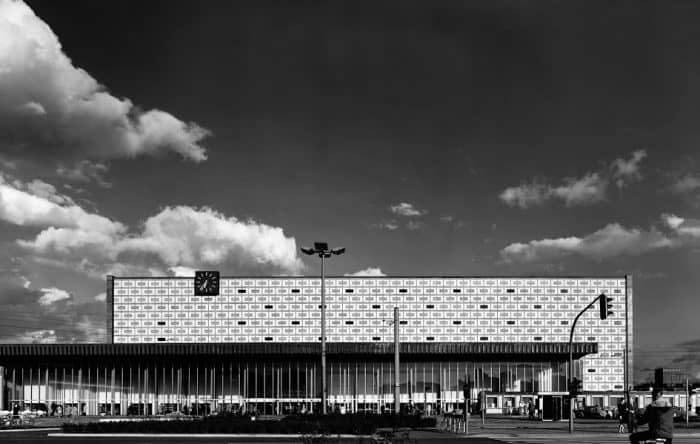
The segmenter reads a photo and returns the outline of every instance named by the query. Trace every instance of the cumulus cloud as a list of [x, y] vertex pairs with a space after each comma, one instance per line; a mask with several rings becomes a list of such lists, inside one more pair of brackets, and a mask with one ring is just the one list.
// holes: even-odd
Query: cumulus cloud
[[85, 70], [75, 66], [63, 51], [57, 35], [22, 1], [0, 0], [0, 136], [6, 145], [20, 147], [16, 154], [41, 160], [78, 159], [104, 160], [174, 152], [190, 161], [201, 162], [207, 158], [206, 150], [200, 143], [210, 132], [193, 122], [185, 122], [162, 110], [154, 109], [143, 111], [128, 99], [114, 96]]
[[665, 224], [675, 232], [680, 235], [695, 238], [700, 238], [700, 220], [683, 218], [672, 214], [664, 214], [662, 218]]
[[72, 296], [66, 291], [58, 288], [52, 287], [50, 288], [42, 288], [41, 291], [44, 294], [38, 299], [39, 304], [44, 305], [50, 305], [58, 301], [68, 299]]
[[[86, 342], [103, 340], [105, 327], [105, 303], [90, 298], [81, 302], [74, 293], [49, 285], [41, 289], [35, 289], [24, 279], [17, 278], [25, 273], [27, 264], [20, 264], [12, 267], [0, 267], [0, 305], [3, 309], [3, 317], [12, 320], [0, 324], [0, 341], [8, 343], [27, 342]], [[7, 258], [0, 258], [4, 265]], [[89, 324], [92, 326], [89, 330], [84, 327]]]
[[[42, 197], [7, 183], [0, 183], [0, 219], [15, 225], [40, 227], [41, 231], [32, 239], [20, 239], [17, 244], [45, 260], [67, 263], [75, 269], [98, 275], [108, 271], [152, 270], [156, 275], [172, 267], [225, 266], [237, 273], [255, 272], [297, 274], [304, 268], [298, 256], [295, 238], [286, 237], [282, 229], [251, 220], [245, 221], [226, 216], [209, 208], [196, 208], [185, 206], [167, 207], [145, 221], [138, 231], [130, 232], [125, 225], [100, 215], [88, 212], [71, 202], [62, 204], [52, 201], [52, 194]], [[43, 185], [38, 188], [42, 193], [54, 189]]]
[[696, 190], [700, 189], [700, 177], [690, 174], [686, 174], [675, 179], [671, 186], [671, 191], [677, 194], [683, 194], [696, 191]]
[[346, 276], [366, 276], [379, 277], [386, 276], [381, 270], [379, 267], [368, 267], [368, 268], [354, 272], [355, 273], [348, 273], [344, 275]]
[[193, 268], [181, 266], [173, 266], [175, 267], [171, 267], [168, 269], [172, 274], [173, 276], [180, 277], [194, 277], [195, 275], [196, 270]]
[[106, 300], [106, 295], [105, 291], [94, 296], [94, 300], [100, 302], [105, 302]]
[[391, 212], [400, 216], [409, 217], [419, 217], [427, 214], [427, 210], [420, 210], [415, 208], [413, 204], [405, 202], [401, 202], [395, 205], [391, 205], [390, 208]]
[[619, 158], [613, 161], [611, 165], [612, 173], [612, 178], [617, 186], [621, 188], [633, 181], [638, 181], [642, 179], [642, 175], [640, 169], [640, 164], [643, 159], [647, 157], [647, 151], [642, 149], [634, 151], [629, 159], [625, 159]]
[[561, 199], [567, 207], [589, 205], [601, 202], [606, 199], [608, 187], [612, 180], [620, 189], [627, 184], [642, 178], [640, 170], [640, 163], [646, 156], [646, 151], [639, 150], [632, 153], [629, 159], [618, 158], [613, 161], [608, 168], [597, 172], [590, 172], [579, 178], [573, 177], [564, 178], [562, 184], [557, 186], [551, 185], [538, 180], [507, 188], [499, 194], [499, 198], [505, 203], [512, 207], [528, 208], [541, 205], [553, 199]]
[[33, 343], [46, 344], [51, 344], [59, 342], [55, 330], [45, 329], [33, 330], [25, 331], [8, 336], [2, 337], [2, 343], [23, 344]]
[[398, 229], [399, 225], [396, 220], [384, 220], [386, 221], [382, 221], [375, 224], [369, 224], [370, 229], [371, 228], [377, 228], [379, 229], [393, 231]]
[[583, 237], [566, 237], [549, 239], [535, 240], [525, 243], [513, 243], [502, 249], [500, 253], [503, 260], [508, 263], [517, 262], [535, 262], [552, 260], [572, 255], [576, 255], [595, 260], [602, 260], [612, 257], [626, 255], [630, 256], [637, 255], [652, 251], [676, 246], [675, 240], [654, 228], [647, 230], [643, 230], [635, 228], [626, 228], [614, 222], [601, 229]]

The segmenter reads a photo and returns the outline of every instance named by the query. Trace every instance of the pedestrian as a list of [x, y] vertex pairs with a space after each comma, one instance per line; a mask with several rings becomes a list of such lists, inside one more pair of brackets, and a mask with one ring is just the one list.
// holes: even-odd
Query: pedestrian
[[534, 420], [535, 410], [534, 406], [532, 402], [529, 402], [528, 405], [528, 419], [530, 420]]
[[14, 403], [12, 411], [12, 414], [13, 420], [18, 421], [20, 416], [19, 413], [20, 412], [18, 403]]
[[625, 433], [625, 427], [628, 421], [629, 407], [625, 399], [623, 399], [618, 405], [619, 422], [619, 426], [618, 433]]
[[652, 392], [653, 401], [645, 410], [638, 422], [639, 425], [648, 424], [649, 430], [630, 434], [629, 440], [632, 444], [636, 444], [641, 441], [643, 442], [650, 439], [664, 438], [667, 444], [672, 444], [673, 432], [673, 410], [671, 404], [662, 397], [664, 391], [659, 387], [655, 387]]

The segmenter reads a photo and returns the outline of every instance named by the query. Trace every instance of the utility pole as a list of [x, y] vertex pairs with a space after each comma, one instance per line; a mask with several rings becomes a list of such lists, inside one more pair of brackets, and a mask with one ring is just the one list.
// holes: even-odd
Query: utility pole
[[395, 371], [394, 378], [395, 382], [394, 387], [394, 396], [395, 414], [400, 415], [400, 366], [399, 347], [400, 343], [399, 338], [399, 307], [394, 307], [394, 373]]
[[685, 414], [686, 428], [690, 427], [689, 426], [689, 412], [691, 404], [690, 398], [689, 381], [689, 380], [686, 376], [686, 403]]

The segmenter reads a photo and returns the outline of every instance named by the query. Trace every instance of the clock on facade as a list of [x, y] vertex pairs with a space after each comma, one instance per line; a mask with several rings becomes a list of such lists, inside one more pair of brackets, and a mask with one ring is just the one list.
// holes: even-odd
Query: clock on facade
[[195, 296], [215, 296], [219, 295], [219, 281], [220, 273], [217, 271], [196, 271], [194, 281], [194, 292]]

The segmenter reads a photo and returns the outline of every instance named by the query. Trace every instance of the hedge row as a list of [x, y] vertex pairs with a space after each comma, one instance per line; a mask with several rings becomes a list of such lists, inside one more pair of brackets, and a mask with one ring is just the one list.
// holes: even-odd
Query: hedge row
[[398, 417], [388, 414], [381, 415], [369, 414], [349, 414], [343, 415], [336, 414], [324, 416], [318, 415], [288, 416], [280, 420], [270, 421], [253, 420], [249, 417], [236, 415], [224, 415], [212, 416], [199, 419], [177, 419], [169, 421], [161, 421], [149, 420], [141, 421], [97, 422], [73, 424], [67, 423], [63, 425], [64, 432], [71, 433], [228, 433], [273, 433], [306, 434], [371, 434], [378, 428], [398, 427], [419, 428], [435, 426], [435, 418], [424, 418], [414, 415], [403, 415]]

